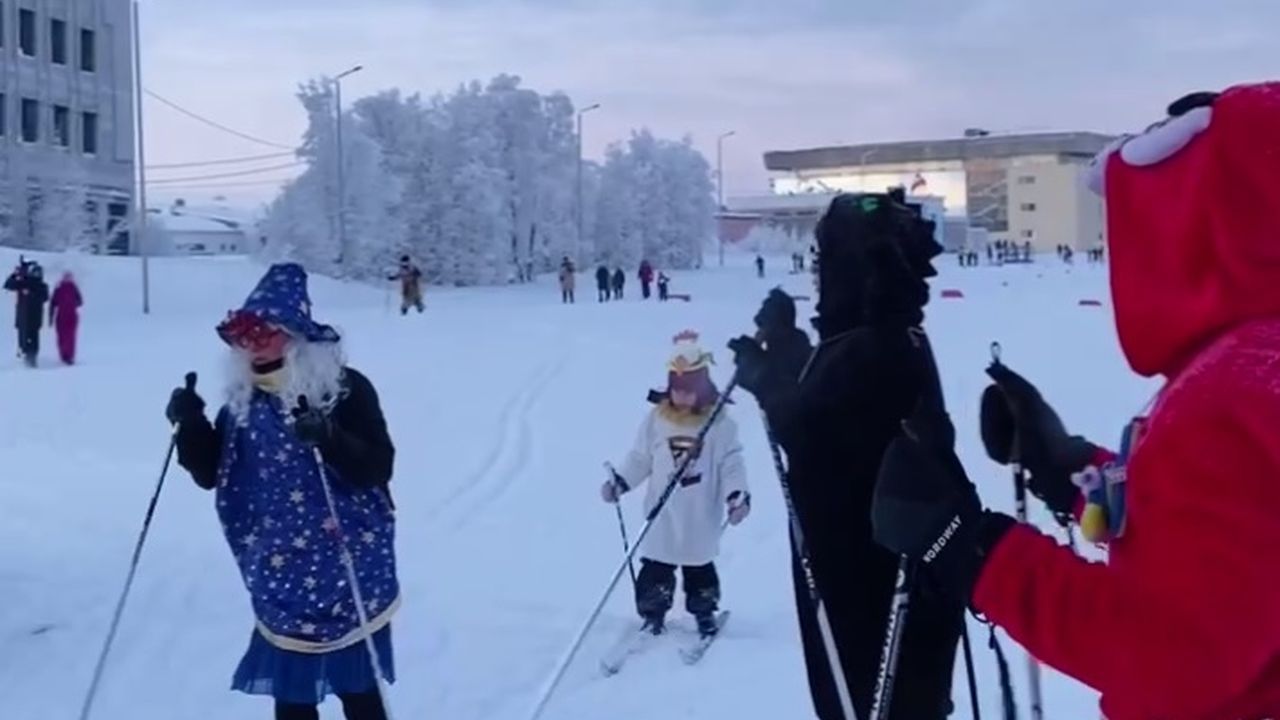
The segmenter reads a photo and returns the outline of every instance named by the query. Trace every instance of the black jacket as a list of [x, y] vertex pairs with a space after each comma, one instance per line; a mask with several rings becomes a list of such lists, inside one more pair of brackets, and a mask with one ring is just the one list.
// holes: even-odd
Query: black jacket
[[16, 293], [15, 312], [15, 327], [20, 330], [29, 331], [41, 329], [43, 323], [44, 307], [49, 298], [49, 288], [42, 278], [30, 274], [22, 275], [13, 272], [5, 281], [4, 289]]
[[[825, 602], [855, 708], [861, 718], [869, 718], [899, 559], [873, 542], [870, 520], [871, 499], [882, 455], [916, 405], [934, 395], [940, 400], [936, 369], [918, 327], [927, 298], [926, 269], [897, 245], [850, 247], [867, 237], [867, 228], [854, 228], [828, 212], [826, 233], [819, 232], [822, 276], [817, 326], [823, 339], [799, 382], [775, 382], [757, 396], [775, 436], [787, 454], [790, 487], [822, 598]], [[912, 598], [891, 711], [893, 719], [937, 720], [949, 714], [955, 650], [964, 620], [964, 606], [922, 587]], [[821, 720], [843, 717], [809, 595], [798, 563], [792, 563], [798, 613], [816, 716]], [[808, 342], [773, 342], [769, 355], [781, 351], [792, 368]]]
[[[331, 412], [333, 431], [331, 439], [320, 447], [324, 460], [338, 471], [337, 479], [351, 486], [359, 488], [386, 488], [392, 477], [395, 449], [389, 436], [376, 391], [370, 381], [355, 369], [346, 368], [343, 379], [345, 393]], [[226, 423], [231, 421], [226, 413], [219, 413], [216, 427], [203, 417], [198, 422], [181, 424], [176, 436], [178, 463], [190, 472], [197, 485], [205, 489], [214, 489]]]

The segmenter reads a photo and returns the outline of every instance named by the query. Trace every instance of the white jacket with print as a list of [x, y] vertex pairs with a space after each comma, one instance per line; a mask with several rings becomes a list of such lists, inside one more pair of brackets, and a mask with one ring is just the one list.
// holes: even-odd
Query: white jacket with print
[[[723, 411], [705, 437], [702, 450], [656, 520], [641, 549], [642, 557], [673, 565], [696, 566], [713, 562], [719, 553], [719, 542], [728, 499], [735, 493], [748, 494], [746, 472], [736, 423]], [[652, 510], [684, 456], [693, 449], [703, 417], [678, 414], [664, 403], [655, 407], [642, 424], [633, 448], [617, 471], [631, 491], [648, 481], [644, 507], [646, 515]]]

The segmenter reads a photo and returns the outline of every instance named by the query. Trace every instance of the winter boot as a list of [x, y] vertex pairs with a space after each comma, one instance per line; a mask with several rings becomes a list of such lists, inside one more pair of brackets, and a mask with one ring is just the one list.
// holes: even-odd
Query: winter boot
[[716, 618], [714, 614], [707, 613], [698, 615], [695, 618], [698, 632], [700, 637], [707, 638], [715, 636], [719, 630], [719, 626]]
[[644, 617], [642, 625], [641, 631], [647, 633], [657, 636], [665, 633], [665, 621], [663, 615], [652, 615]]

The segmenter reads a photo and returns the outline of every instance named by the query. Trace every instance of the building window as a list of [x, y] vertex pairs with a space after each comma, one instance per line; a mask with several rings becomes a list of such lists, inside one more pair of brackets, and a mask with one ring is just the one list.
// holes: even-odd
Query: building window
[[89, 29], [81, 29], [80, 34], [80, 69], [85, 72], [96, 72], [96, 35], [94, 31]]
[[7, 95], [3, 93], [0, 93], [0, 138], [7, 137], [7, 120], [8, 116], [7, 109]]
[[1023, 230], [1019, 233], [1021, 237], [1027, 239], [1034, 239], [1035, 235], [1035, 230]]
[[67, 25], [65, 21], [58, 19], [51, 19], [51, 59], [52, 63], [60, 65], [66, 65], [68, 61], [67, 44]]
[[6, 27], [4, 6], [3, 2], [0, 2], [0, 47], [4, 47], [5, 39], [5, 31]]
[[93, 112], [85, 112], [82, 116], [82, 149], [84, 154], [93, 155], [97, 154], [98, 150], [98, 114]]
[[1025, 212], [1033, 212], [1037, 210], [1037, 205], [1034, 203], [1021, 203], [1020, 209]]
[[1017, 181], [1018, 185], [1032, 185], [1036, 184], [1036, 176], [1025, 175], [1019, 177]]
[[37, 143], [40, 138], [40, 123], [39, 104], [37, 100], [25, 98], [21, 100], [21, 140], [26, 143]]
[[59, 147], [70, 147], [71, 143], [70, 112], [69, 108], [64, 106], [56, 105], [53, 108], [53, 122], [54, 138]]
[[19, 9], [19, 48], [21, 53], [28, 57], [35, 57], [37, 53], [36, 11], [25, 9]]

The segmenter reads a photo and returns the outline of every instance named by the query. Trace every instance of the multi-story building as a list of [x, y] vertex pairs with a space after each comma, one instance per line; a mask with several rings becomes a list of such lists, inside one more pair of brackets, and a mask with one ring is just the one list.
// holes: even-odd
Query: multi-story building
[[1045, 251], [1064, 245], [1083, 250], [1104, 242], [1102, 201], [1086, 189], [1081, 177], [1090, 160], [1113, 139], [1105, 135], [1083, 132], [1001, 135], [972, 132], [961, 138], [835, 147], [765, 153], [765, 161], [775, 193], [786, 195], [881, 191], [890, 186], [905, 186], [914, 194], [942, 197], [947, 215], [966, 217], [970, 226], [986, 230], [990, 240], [1003, 240]]
[[131, 15], [129, 0], [0, 0], [0, 243], [24, 246], [58, 246], [50, 232], [84, 231], [99, 248], [125, 253], [129, 247], [135, 170]]

